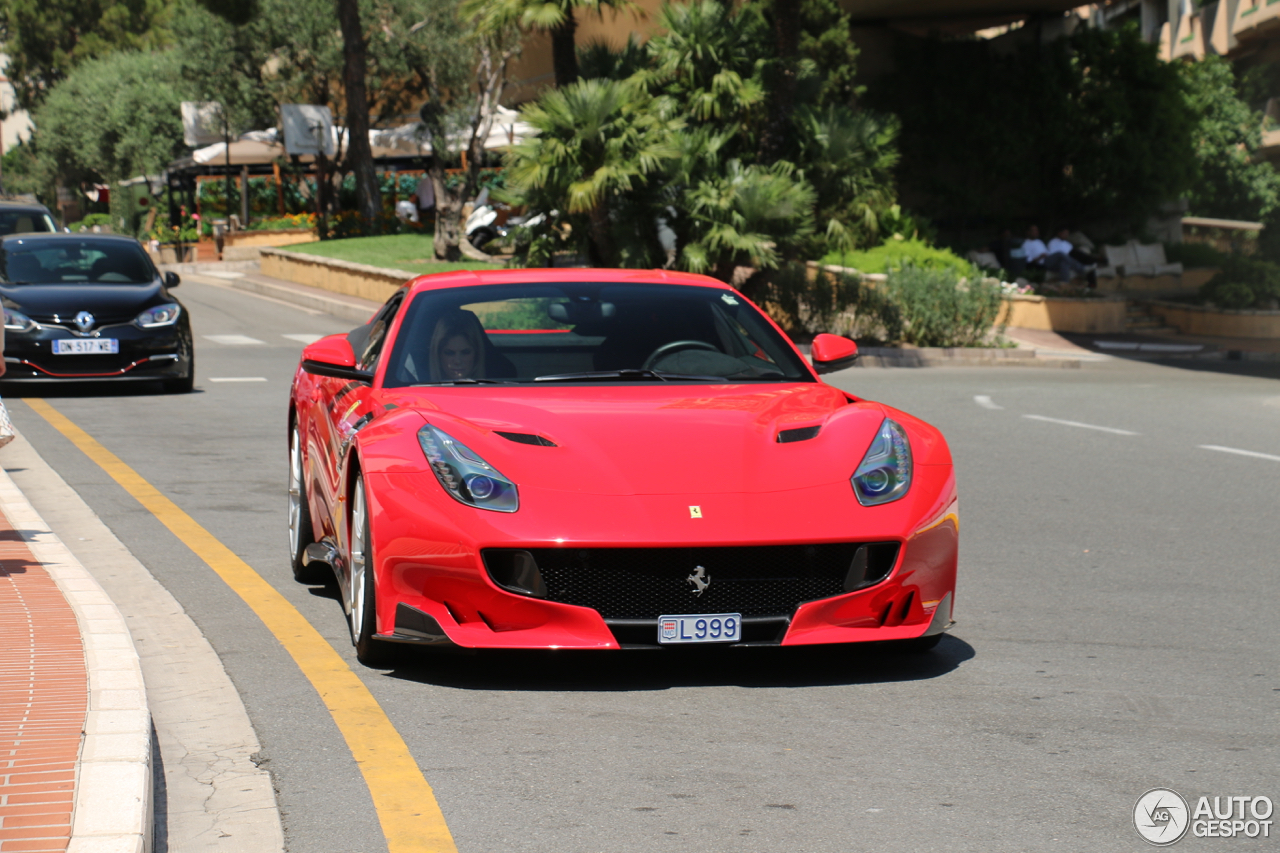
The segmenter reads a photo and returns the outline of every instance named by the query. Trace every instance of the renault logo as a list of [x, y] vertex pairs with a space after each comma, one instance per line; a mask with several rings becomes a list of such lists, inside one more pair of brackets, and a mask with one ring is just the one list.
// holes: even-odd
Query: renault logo
[[95, 319], [94, 315], [86, 311], [81, 311], [74, 317], [74, 323], [81, 334], [86, 334], [92, 329], [95, 323]]

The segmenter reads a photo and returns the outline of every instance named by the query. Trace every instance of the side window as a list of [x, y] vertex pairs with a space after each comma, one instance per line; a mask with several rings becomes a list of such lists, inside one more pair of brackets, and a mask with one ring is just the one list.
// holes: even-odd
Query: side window
[[363, 349], [356, 352], [356, 361], [361, 370], [372, 370], [378, 362], [378, 358], [383, 352], [383, 346], [387, 341], [387, 332], [392, 327], [392, 323], [404, 301], [404, 290], [386, 301], [388, 302], [374, 317], [369, 325], [369, 336]]

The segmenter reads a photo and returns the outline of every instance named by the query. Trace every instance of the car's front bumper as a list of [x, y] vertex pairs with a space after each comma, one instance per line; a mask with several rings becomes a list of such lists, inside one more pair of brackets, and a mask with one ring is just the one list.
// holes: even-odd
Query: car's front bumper
[[189, 329], [183, 326], [143, 329], [128, 325], [102, 328], [100, 337], [116, 339], [119, 343], [118, 353], [63, 355], [53, 353], [53, 340], [76, 338], [64, 328], [46, 326], [29, 333], [7, 333], [4, 357], [6, 369], [3, 382], [40, 381], [157, 380], [187, 377], [193, 368], [192, 343]]
[[[523, 489], [521, 511], [508, 515], [472, 510], [452, 502], [429, 476], [398, 474], [368, 476], [377, 566], [379, 634], [388, 639], [474, 648], [560, 648], [599, 649], [658, 645], [658, 619], [606, 619], [597, 609], [512, 593], [498, 586], [484, 568], [484, 549], [742, 546], [788, 543], [900, 542], [896, 563], [884, 579], [868, 587], [797, 604], [791, 611], [744, 619], [744, 645], [802, 645], [910, 639], [940, 632], [950, 624], [955, 589], [958, 535], [954, 483], [950, 466], [921, 467], [911, 496], [898, 503], [870, 509], [858, 508], [847, 485], [760, 495], [652, 496], [597, 496]], [[705, 513], [697, 522], [689, 522], [687, 505], [697, 501]], [[685, 524], [673, 519], [673, 507], [686, 513]]]

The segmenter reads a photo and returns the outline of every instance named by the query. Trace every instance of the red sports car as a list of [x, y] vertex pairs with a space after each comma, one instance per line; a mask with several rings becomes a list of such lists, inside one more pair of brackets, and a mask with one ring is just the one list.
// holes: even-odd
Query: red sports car
[[[950, 450], [938, 430], [914, 417], [828, 386], [769, 317], [734, 289], [712, 278], [661, 271], [556, 269], [449, 273], [421, 277], [400, 288], [365, 326], [308, 345], [293, 383], [289, 411], [291, 560], [297, 579], [312, 582], [327, 564], [337, 577], [359, 659], [370, 666], [386, 661], [393, 643], [488, 648], [608, 649], [708, 644], [793, 645], [888, 641], [929, 649], [951, 623], [957, 559], [957, 501]], [[844, 338], [819, 334], [811, 351], [819, 372], [851, 364], [857, 346]]]

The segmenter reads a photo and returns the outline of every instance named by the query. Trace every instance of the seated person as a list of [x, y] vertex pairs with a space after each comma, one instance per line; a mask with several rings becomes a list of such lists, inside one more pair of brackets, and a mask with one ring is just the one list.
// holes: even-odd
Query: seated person
[[430, 345], [429, 370], [430, 381], [447, 381], [472, 378], [483, 378], [485, 374], [485, 334], [482, 324], [474, 313], [459, 308], [447, 313], [437, 321]]
[[1027, 231], [1027, 236], [1021, 247], [1023, 251], [1025, 262], [1029, 265], [1042, 266], [1044, 258], [1048, 253], [1048, 248], [1041, 238], [1038, 226], [1032, 224]]
[[1096, 287], [1096, 272], [1080, 261], [1074, 255], [1075, 248], [1069, 239], [1070, 230], [1064, 227], [1059, 230], [1057, 235], [1049, 242], [1044, 260], [1045, 267], [1056, 274], [1061, 281], [1069, 281], [1080, 275], [1086, 275], [1090, 287]]

